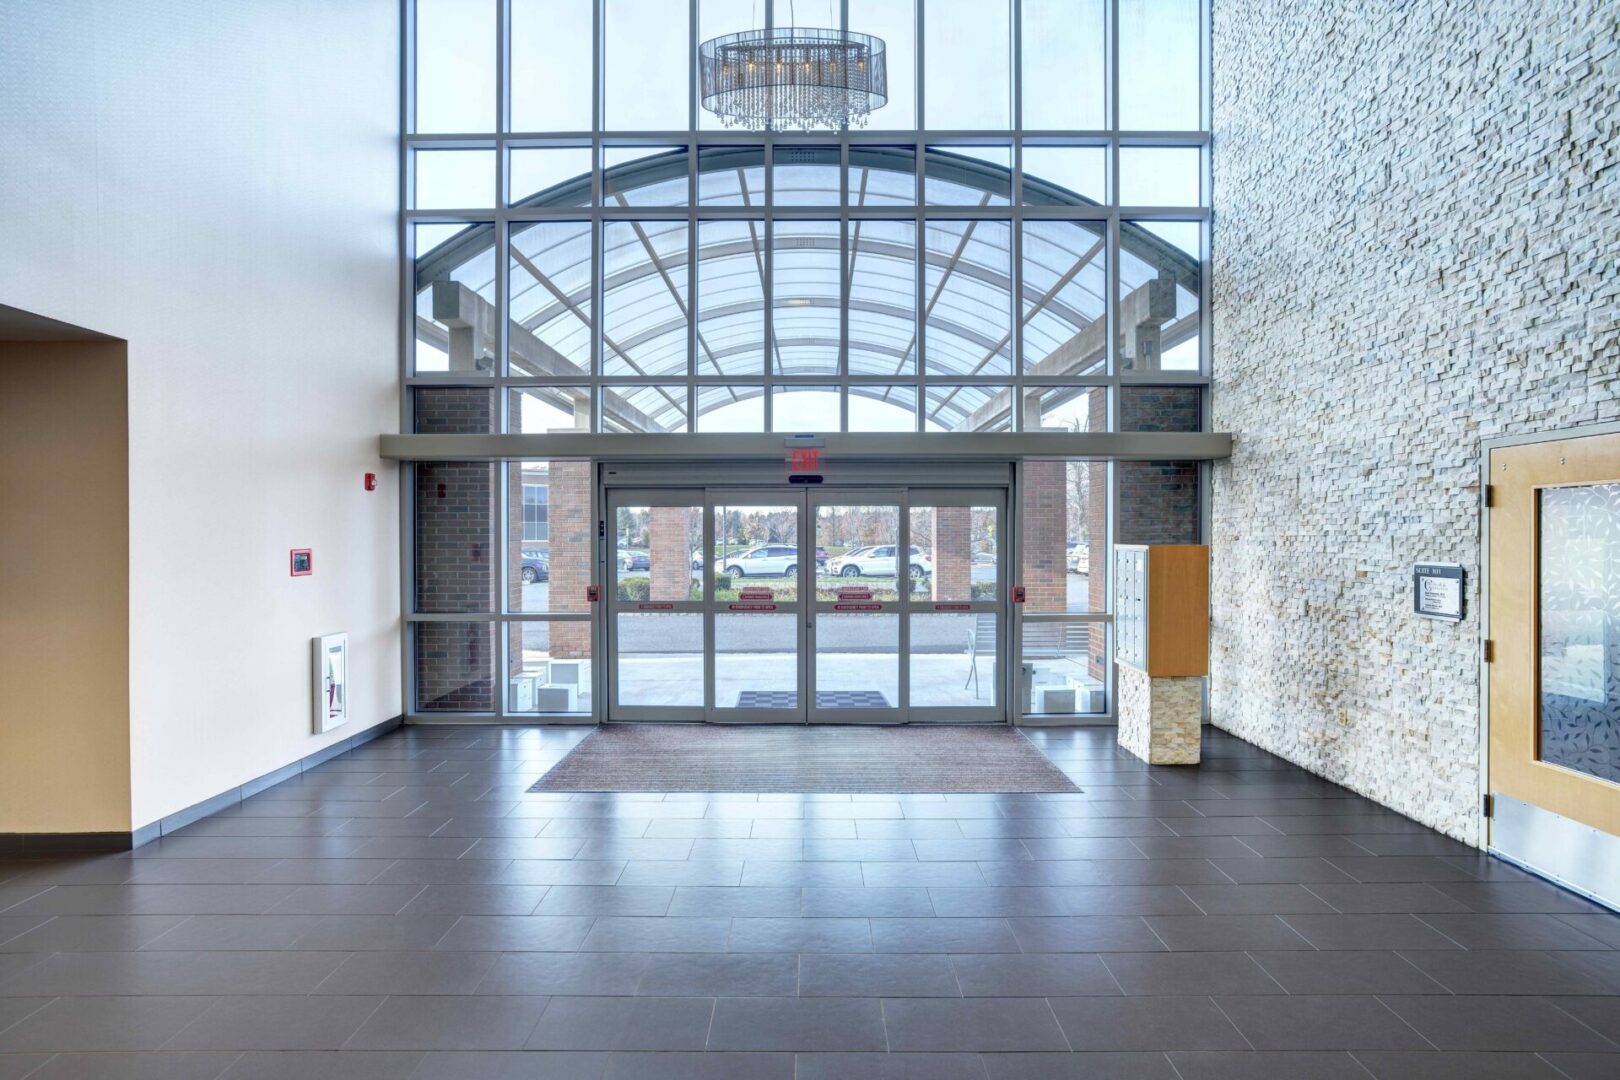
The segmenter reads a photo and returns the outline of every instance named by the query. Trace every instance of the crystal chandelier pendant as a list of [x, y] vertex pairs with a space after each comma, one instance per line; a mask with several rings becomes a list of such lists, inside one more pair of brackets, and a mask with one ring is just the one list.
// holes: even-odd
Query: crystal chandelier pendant
[[866, 125], [872, 111], [887, 104], [886, 53], [884, 40], [868, 35], [828, 29], [787, 27], [732, 33], [703, 42], [699, 50], [701, 95], [704, 107], [719, 117], [725, 126], [777, 130], [796, 128], [804, 130]]

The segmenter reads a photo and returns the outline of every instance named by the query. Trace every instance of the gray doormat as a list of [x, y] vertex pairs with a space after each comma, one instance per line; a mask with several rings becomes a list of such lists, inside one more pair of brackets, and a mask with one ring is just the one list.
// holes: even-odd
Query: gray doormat
[[596, 791], [798, 793], [942, 793], [1073, 792], [1081, 790], [1020, 733], [1007, 727], [848, 727], [785, 725], [734, 727], [693, 724], [620, 723], [598, 727], [528, 790], [535, 792]]

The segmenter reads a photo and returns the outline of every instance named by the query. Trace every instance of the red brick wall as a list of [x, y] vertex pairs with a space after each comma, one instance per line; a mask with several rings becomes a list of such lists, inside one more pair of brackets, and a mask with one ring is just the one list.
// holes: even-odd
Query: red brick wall
[[651, 563], [649, 600], [658, 601], [681, 601], [691, 599], [691, 551], [689, 521], [693, 515], [701, 514], [701, 510], [678, 506], [654, 506], [649, 509], [649, 551]]
[[1062, 461], [1027, 461], [1024, 466], [1022, 541], [1023, 584], [1026, 590], [1025, 611], [1030, 612], [1061, 612], [1067, 609], [1066, 544], [1068, 539], [1066, 464]]
[[[494, 528], [497, 503], [498, 465], [486, 462], [421, 462], [414, 465], [415, 611], [423, 613], [488, 613], [496, 610], [499, 598]], [[417, 689], [416, 708], [421, 711], [491, 711], [495, 708], [494, 629], [491, 624], [471, 623], [415, 623], [414, 663]], [[479, 388], [433, 388], [415, 393], [415, 427], [418, 432], [440, 434], [487, 433], [495, 427], [493, 391]]]
[[[965, 601], [971, 598], [972, 508], [963, 506], [946, 506], [932, 509], [932, 528], [926, 542], [930, 548], [934, 565], [932, 599], [938, 601]], [[914, 538], [914, 544], [922, 538]]]

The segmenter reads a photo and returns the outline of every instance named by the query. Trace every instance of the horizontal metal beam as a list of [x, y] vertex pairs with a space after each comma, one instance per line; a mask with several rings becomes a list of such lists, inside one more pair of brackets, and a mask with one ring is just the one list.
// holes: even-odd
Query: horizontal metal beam
[[[1224, 459], [1230, 456], [1233, 438], [1229, 433], [1122, 432], [1102, 433], [1030, 432], [1022, 433], [827, 433], [822, 453], [824, 457], [850, 459], [963, 460], [1046, 458], [1183, 461]], [[525, 435], [381, 435], [380, 454], [386, 460], [425, 461], [555, 459], [694, 460], [785, 460], [788, 455], [783, 434], [700, 433], [690, 434], [567, 433]]]

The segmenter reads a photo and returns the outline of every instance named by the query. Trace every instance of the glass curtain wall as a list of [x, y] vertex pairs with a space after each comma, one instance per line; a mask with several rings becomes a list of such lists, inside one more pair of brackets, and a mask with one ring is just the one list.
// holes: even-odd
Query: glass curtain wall
[[[985, 432], [1199, 430], [1207, 424], [1208, 0], [504, 0], [405, 0], [403, 430], [423, 432]], [[425, 475], [458, 466], [416, 465], [416, 552], [440, 524], [422, 502], [454, 502], [486, 538], [479, 587], [413, 597], [417, 669], [428, 655], [452, 678], [417, 679], [417, 709], [474, 712], [585, 710], [589, 679], [574, 696], [540, 693], [591, 659], [569, 625], [589, 615], [537, 597], [558, 591], [558, 473], [568, 462], [486, 464], [476, 477]], [[775, 129], [726, 126], [700, 99], [698, 44], [712, 37], [794, 23], [874, 35], [884, 40], [887, 100], [862, 125]], [[1197, 467], [1082, 465], [1086, 480], [1061, 483], [1102, 508], [1136, 490], [1191, 492], [1196, 536]], [[1106, 614], [1106, 590], [1068, 580], [1047, 619]], [[1062, 634], [1041, 646], [1055, 656], [1103, 648]], [[1077, 540], [1065, 535], [1062, 554], [1030, 550], [1026, 527], [1023, 559], [1065, 561]], [[1084, 536], [1100, 562], [1107, 539], [1130, 540], [1126, 530]]]

